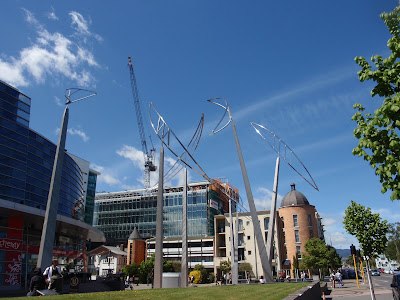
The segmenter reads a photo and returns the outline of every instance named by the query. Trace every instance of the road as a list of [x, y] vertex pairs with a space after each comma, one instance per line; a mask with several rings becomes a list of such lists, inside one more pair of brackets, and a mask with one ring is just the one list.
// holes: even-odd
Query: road
[[[358, 288], [356, 280], [343, 280], [344, 286], [343, 288], [336, 288], [331, 290], [330, 294], [326, 296], [327, 300], [333, 299], [348, 300], [352, 299], [363, 300], [367, 300], [371, 299], [370, 291], [369, 288], [368, 281], [366, 278], [366, 282], [360, 281], [360, 288]], [[393, 299], [390, 285], [393, 275], [387, 274], [381, 274], [381, 276], [372, 276], [373, 283], [375, 292], [376, 300], [389, 300]], [[328, 288], [330, 285], [328, 283]]]

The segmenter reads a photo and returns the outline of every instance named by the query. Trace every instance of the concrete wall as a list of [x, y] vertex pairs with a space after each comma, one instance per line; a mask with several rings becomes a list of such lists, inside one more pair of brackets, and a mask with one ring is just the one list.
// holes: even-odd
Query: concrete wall
[[288, 296], [282, 300], [310, 300], [321, 299], [322, 292], [321, 291], [320, 282], [318, 281], [314, 281], [309, 285], [295, 292], [297, 293]]

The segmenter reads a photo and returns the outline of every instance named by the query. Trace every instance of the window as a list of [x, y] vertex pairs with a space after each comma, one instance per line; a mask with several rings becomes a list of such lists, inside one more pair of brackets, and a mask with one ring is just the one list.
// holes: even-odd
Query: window
[[264, 230], [268, 230], [269, 224], [269, 218], [264, 218]]
[[248, 255], [251, 255], [251, 251], [248, 251]]
[[299, 231], [297, 230], [293, 231], [295, 232], [295, 242], [298, 243], [300, 242]]
[[249, 226], [250, 225], [250, 221], [246, 221], [246, 226]]
[[298, 258], [301, 258], [301, 247], [300, 246], [296, 246], [296, 251]]
[[307, 214], [308, 220], [308, 226], [312, 226], [312, 219], [310, 214]]
[[250, 240], [252, 238], [249, 236], [247, 236], [247, 240]]
[[285, 228], [284, 223], [284, 218], [285, 217], [281, 216], [282, 226], [282, 228]]
[[265, 242], [267, 242], [268, 238], [268, 231], [266, 231], [265, 234]]
[[297, 215], [293, 215], [293, 219], [294, 227], [298, 227], [298, 222]]
[[309, 229], [310, 239], [313, 238], [313, 230], [311, 229]]
[[286, 236], [284, 230], [283, 232], [283, 240], [285, 244], [286, 242]]
[[239, 224], [238, 222], [239, 230], [239, 231], [243, 231], [244, 229], [243, 224], [243, 220], [239, 219]]

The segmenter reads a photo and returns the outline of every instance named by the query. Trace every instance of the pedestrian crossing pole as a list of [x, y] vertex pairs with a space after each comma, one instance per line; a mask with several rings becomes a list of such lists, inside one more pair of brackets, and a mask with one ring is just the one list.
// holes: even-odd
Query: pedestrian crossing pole
[[356, 249], [354, 245], [352, 244], [350, 247], [351, 253], [353, 257], [354, 264], [356, 277], [357, 283], [358, 288], [360, 288], [359, 286], [359, 282], [357, 268], [355, 257], [356, 253]]

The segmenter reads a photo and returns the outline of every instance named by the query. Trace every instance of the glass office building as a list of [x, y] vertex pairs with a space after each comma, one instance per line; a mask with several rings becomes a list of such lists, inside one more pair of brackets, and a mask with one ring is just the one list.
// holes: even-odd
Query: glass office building
[[[138, 228], [139, 234], [144, 238], [154, 237], [156, 233], [156, 220], [157, 190], [147, 194], [142, 190], [129, 191], [97, 194], [95, 202], [94, 221], [93, 225], [102, 231], [105, 235], [108, 242], [114, 244], [125, 243], [135, 227]], [[188, 184], [188, 236], [192, 237], [209, 236], [214, 235], [214, 216], [228, 211], [228, 199], [223, 193], [225, 186], [229, 186], [231, 190], [235, 190], [235, 196], [238, 200], [238, 192], [228, 184], [216, 181], [212, 184], [205, 182], [200, 182]], [[178, 187], [167, 187], [164, 191], [164, 199], [163, 206], [164, 218], [163, 223], [164, 237], [166, 238], [182, 236], [182, 196], [183, 186]]]
[[[0, 81], [0, 288], [10, 286], [26, 286], [28, 274], [36, 264], [50, 184], [56, 147], [56, 145], [38, 133], [29, 128], [31, 99], [6, 83]], [[85, 217], [85, 198], [86, 184], [84, 180], [83, 173], [78, 164], [70, 155], [66, 154], [63, 165], [61, 187], [59, 198], [56, 235], [54, 245], [53, 256], [59, 258], [60, 265], [66, 265], [72, 262], [82, 264], [85, 251], [85, 240], [89, 238], [93, 241], [104, 241], [104, 235], [96, 229], [83, 222]]]

